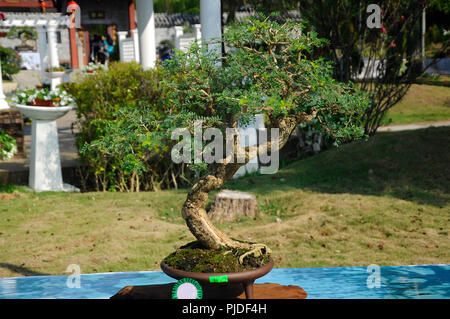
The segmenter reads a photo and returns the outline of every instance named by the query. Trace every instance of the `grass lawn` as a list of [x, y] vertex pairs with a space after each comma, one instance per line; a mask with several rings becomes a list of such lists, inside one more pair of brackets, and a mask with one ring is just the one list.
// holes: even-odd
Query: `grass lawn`
[[402, 100], [387, 112], [382, 122], [382, 125], [401, 124], [420, 122], [450, 120], [450, 86], [444, 86], [421, 84], [413, 84], [408, 92]]
[[[423, 130], [379, 134], [368, 141], [359, 141], [296, 162], [282, 169], [275, 175], [252, 176], [229, 182], [227, 188], [249, 191], [257, 195], [261, 213], [257, 220], [244, 219], [219, 226], [233, 237], [265, 243], [272, 248], [276, 267], [311, 267], [426, 264], [450, 264], [449, 224], [450, 220], [450, 166], [450, 128], [442, 127]], [[79, 264], [83, 273], [119, 271], [159, 270], [159, 262], [177, 247], [194, 239], [179, 215], [187, 190], [165, 191], [150, 193], [34, 193], [18, 188], [13, 192], [0, 193], [0, 277], [47, 274], [62, 275], [69, 264]]]

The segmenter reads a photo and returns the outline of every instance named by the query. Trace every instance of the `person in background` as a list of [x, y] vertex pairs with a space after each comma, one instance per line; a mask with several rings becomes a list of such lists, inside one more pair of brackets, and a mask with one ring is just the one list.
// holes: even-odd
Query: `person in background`
[[162, 61], [163, 62], [172, 58], [174, 53], [173, 50], [173, 45], [170, 41], [166, 40], [162, 40], [164, 41], [161, 41], [157, 48], [158, 54], [158, 59]]
[[97, 35], [95, 35], [91, 41], [91, 52], [90, 61], [96, 63], [97, 63], [102, 60], [101, 59], [100, 53], [102, 50], [102, 44], [101, 37]]
[[105, 60], [103, 64], [108, 64], [111, 55], [114, 51], [114, 44], [112, 38], [108, 35], [106, 36], [102, 36], [103, 46], [104, 50]]

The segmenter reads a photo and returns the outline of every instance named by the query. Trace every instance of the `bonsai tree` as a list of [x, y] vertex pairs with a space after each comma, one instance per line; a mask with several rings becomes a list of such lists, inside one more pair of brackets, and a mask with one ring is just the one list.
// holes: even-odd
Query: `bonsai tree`
[[[161, 83], [166, 90], [166, 103], [172, 107], [171, 114], [164, 120], [167, 127], [184, 127], [191, 132], [195, 129], [195, 121], [201, 120], [203, 129], [215, 127], [224, 132], [231, 128], [238, 135], [238, 127], [248, 122], [252, 115], [264, 113], [267, 128], [277, 128], [279, 136], [253, 147], [240, 147], [239, 140], [233, 137], [234, 151], [223, 156], [222, 160], [209, 164], [197, 163], [207, 171], [190, 190], [182, 209], [182, 215], [189, 229], [204, 248], [240, 251], [239, 262], [243, 264], [247, 256], [261, 257], [270, 254], [270, 250], [265, 244], [249, 243], [231, 238], [213, 225], [208, 216], [206, 208], [209, 193], [222, 187], [232, 178], [236, 171], [259, 152], [275, 152], [284, 145], [295, 128], [302, 123], [316, 121], [339, 142], [362, 137], [365, 133], [360, 121], [361, 114], [369, 105], [369, 101], [364, 94], [349, 84], [341, 84], [331, 78], [331, 66], [321, 59], [313, 59], [315, 52], [323, 43], [314, 32], [302, 33], [302, 25], [288, 20], [282, 24], [272, 21], [271, 17], [260, 16], [228, 28], [222, 38], [228, 53], [222, 56], [194, 44], [187, 53], [178, 52], [172, 59], [162, 64], [167, 73]], [[236, 159], [239, 152], [245, 154], [245, 162], [239, 163]], [[229, 139], [218, 143], [226, 144]]]

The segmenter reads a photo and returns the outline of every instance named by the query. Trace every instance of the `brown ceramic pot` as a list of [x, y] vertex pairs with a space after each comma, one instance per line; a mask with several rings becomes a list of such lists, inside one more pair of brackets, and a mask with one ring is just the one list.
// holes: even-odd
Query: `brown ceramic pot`
[[227, 284], [235, 284], [239, 283], [243, 285], [247, 299], [253, 299], [253, 284], [256, 279], [262, 277], [271, 271], [273, 267], [274, 263], [272, 258], [270, 258], [270, 261], [266, 264], [256, 269], [247, 271], [230, 273], [203, 273], [189, 272], [181, 270], [176, 269], [169, 266], [164, 262], [161, 262], [161, 268], [164, 273], [171, 277], [176, 279], [189, 278], [196, 280], [200, 283], [210, 285], [216, 281], [215, 279], [219, 277], [227, 279]]

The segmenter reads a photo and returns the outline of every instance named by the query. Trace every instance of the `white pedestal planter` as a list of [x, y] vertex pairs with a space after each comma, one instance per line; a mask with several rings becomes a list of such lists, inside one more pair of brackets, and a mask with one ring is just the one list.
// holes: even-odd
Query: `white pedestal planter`
[[49, 79], [50, 77], [51, 89], [52, 91], [55, 90], [58, 85], [62, 83], [62, 78], [64, 77], [65, 73], [66, 72], [45, 72], [45, 74]]
[[48, 107], [30, 106], [17, 104], [12, 105], [24, 115], [32, 119], [32, 137], [29, 178], [29, 186], [36, 191], [80, 191], [75, 187], [67, 184], [63, 184], [61, 166], [56, 120], [64, 115], [73, 108], [73, 106], [55, 107]]

